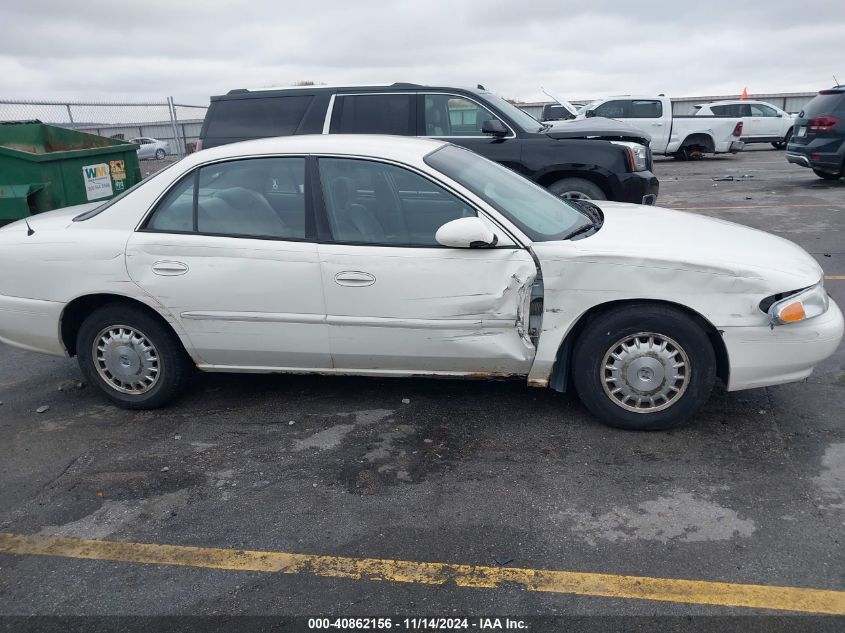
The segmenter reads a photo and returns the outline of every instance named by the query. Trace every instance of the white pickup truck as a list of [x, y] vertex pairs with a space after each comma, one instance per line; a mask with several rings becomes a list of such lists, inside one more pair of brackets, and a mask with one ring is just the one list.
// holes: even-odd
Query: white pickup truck
[[681, 159], [697, 159], [707, 153], [735, 153], [741, 150], [744, 144], [741, 140], [743, 124], [741, 119], [717, 116], [680, 116], [672, 114], [672, 105], [669, 98], [662, 96], [617, 96], [594, 101], [579, 109], [576, 118], [603, 117], [619, 120], [648, 133], [652, 139], [650, 145], [653, 154], [669, 155]]

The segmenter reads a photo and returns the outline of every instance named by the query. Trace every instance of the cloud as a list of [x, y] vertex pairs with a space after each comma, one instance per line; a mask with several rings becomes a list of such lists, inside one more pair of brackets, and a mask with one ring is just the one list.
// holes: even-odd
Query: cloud
[[2, 97], [101, 100], [150, 99], [173, 95], [180, 102], [200, 102], [233, 88], [281, 85], [307, 79], [335, 84], [405, 81], [445, 85], [484, 85], [506, 97], [544, 100], [540, 85], [573, 98], [620, 94], [664, 93], [673, 96], [739, 93], [746, 85], [750, 92], [786, 92], [815, 90], [831, 85], [833, 73], [845, 81], [841, 34], [845, 31], [845, 4], [839, 0], [814, 3], [812, 11], [797, 10], [793, 1], [773, 1], [668, 3], [645, 0], [632, 4], [598, 0], [589, 3], [552, 1], [493, 3], [476, 0], [379, 2], [324, 0], [319, 3], [256, 0], [249, 2], [210, 0], [198, 4], [149, 0], [129, 6], [69, 3], [63, 0], [36, 0], [0, 6], [0, 76], [4, 76]]

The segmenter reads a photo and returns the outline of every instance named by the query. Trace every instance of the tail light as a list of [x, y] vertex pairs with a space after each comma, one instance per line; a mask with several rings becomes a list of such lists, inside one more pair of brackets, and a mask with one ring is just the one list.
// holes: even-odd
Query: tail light
[[733, 131], [732, 135], [738, 137], [742, 136], [743, 126], [743, 122], [739, 121], [736, 125]]
[[814, 118], [809, 121], [809, 130], [819, 132], [827, 132], [832, 130], [839, 122], [839, 118], [831, 116], [824, 116], [820, 117]]

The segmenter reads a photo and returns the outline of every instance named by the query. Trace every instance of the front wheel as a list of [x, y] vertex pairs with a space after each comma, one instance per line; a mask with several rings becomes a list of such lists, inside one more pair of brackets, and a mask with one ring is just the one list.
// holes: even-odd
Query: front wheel
[[129, 409], [151, 409], [161, 407], [174, 399], [187, 387], [192, 373], [193, 365], [175, 333], [167, 326], [139, 308], [120, 304], [110, 304], [93, 311], [81, 325], [77, 337], [77, 354], [80, 367], [88, 382], [94, 385], [110, 400], [118, 406]]
[[607, 197], [603, 190], [596, 184], [586, 179], [585, 178], [564, 178], [555, 182], [548, 187], [549, 191], [558, 196], [565, 199], [606, 200]]
[[716, 360], [712, 345], [701, 325], [684, 312], [670, 306], [634, 304], [604, 313], [592, 320], [580, 335], [573, 350], [572, 365], [573, 382], [580, 399], [591, 412], [608, 425], [629, 430], [661, 430], [678, 426], [705, 405], [715, 382]]
[[792, 135], [792, 129], [787, 131], [787, 132], [783, 140], [778, 142], [773, 142], [772, 144], [775, 149], [783, 149], [787, 146], [791, 139]]
[[157, 160], [162, 160], [166, 157], [166, 153], [165, 150], [161, 149], [157, 149], [155, 153], [155, 156]]

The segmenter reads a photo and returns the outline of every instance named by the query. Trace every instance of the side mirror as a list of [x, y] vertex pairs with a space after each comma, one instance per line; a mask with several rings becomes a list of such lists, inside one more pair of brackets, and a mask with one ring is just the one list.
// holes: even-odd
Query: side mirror
[[505, 137], [508, 133], [508, 128], [499, 119], [487, 119], [482, 124], [482, 133], [492, 135], [496, 137]]
[[467, 217], [453, 220], [443, 225], [437, 230], [435, 238], [437, 242], [443, 246], [454, 248], [485, 248], [495, 246], [499, 240], [496, 235], [479, 217]]

